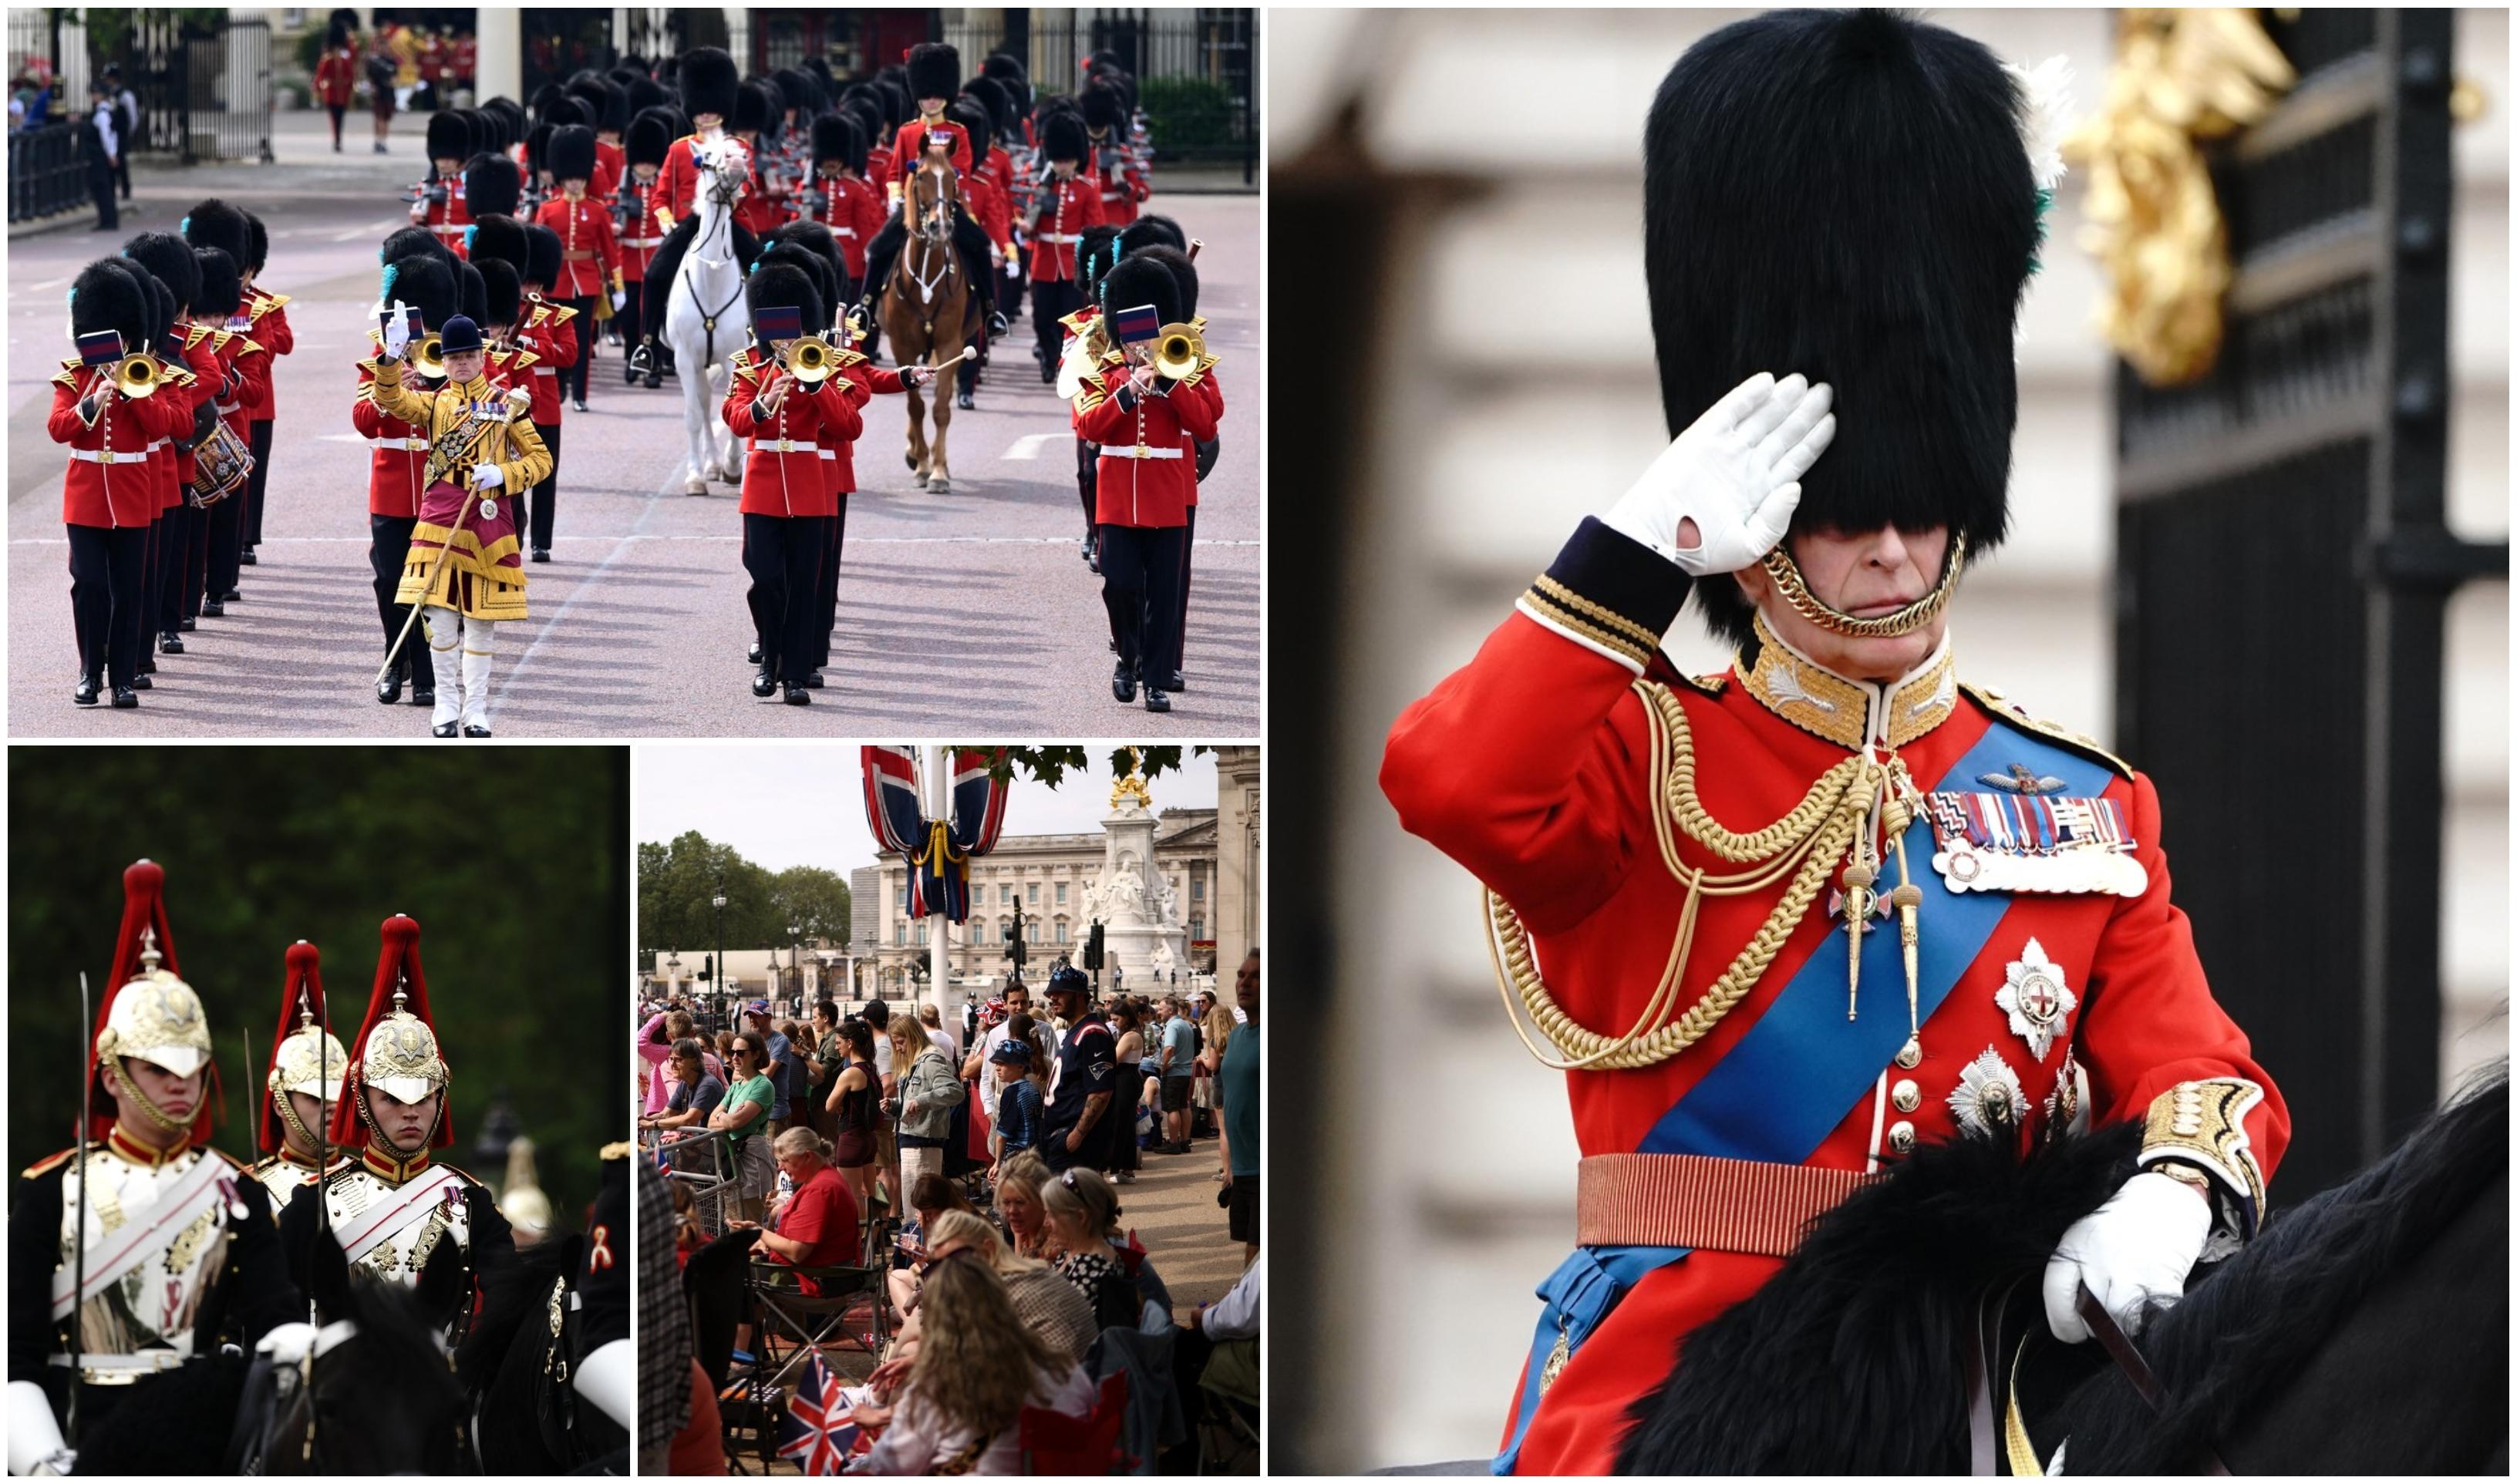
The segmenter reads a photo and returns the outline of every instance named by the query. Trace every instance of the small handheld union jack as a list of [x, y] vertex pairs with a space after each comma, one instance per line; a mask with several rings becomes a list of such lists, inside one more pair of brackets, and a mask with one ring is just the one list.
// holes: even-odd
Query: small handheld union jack
[[817, 1352], [809, 1358], [781, 1426], [778, 1453], [796, 1463], [805, 1475], [835, 1475], [841, 1473], [849, 1457], [859, 1451], [860, 1429], [847, 1420], [853, 1406]]

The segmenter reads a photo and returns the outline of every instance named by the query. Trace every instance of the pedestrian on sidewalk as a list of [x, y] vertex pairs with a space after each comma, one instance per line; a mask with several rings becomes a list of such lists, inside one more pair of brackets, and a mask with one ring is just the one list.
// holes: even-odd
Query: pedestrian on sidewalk
[[101, 78], [91, 85], [92, 115], [80, 130], [80, 147], [87, 163], [89, 190], [98, 209], [98, 220], [91, 231], [106, 232], [118, 231], [118, 215], [114, 198], [115, 171], [120, 152], [119, 133], [108, 87]]

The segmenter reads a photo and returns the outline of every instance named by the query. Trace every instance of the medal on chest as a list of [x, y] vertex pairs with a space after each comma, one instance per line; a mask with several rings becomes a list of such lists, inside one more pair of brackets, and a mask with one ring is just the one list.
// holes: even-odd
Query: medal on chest
[[2051, 961], [2036, 939], [2028, 939], [2021, 959], [2007, 963], [2005, 984], [1995, 995], [1996, 1005], [2007, 1013], [2011, 1030], [2026, 1041], [2038, 1062], [2044, 1062], [2067, 1016], [2076, 1007], [2076, 996], [2066, 984], [2062, 968]]
[[2141, 895], [2147, 888], [2146, 870], [2137, 859], [2120, 804], [2105, 797], [2071, 797], [2048, 790], [2061, 788], [2060, 781], [2037, 778], [2018, 767], [2011, 776], [1987, 774], [1981, 781], [1995, 786], [1985, 792], [1944, 791], [1929, 794], [1927, 807], [1937, 843], [1933, 863], [1950, 892], [1983, 891], [2018, 893]]

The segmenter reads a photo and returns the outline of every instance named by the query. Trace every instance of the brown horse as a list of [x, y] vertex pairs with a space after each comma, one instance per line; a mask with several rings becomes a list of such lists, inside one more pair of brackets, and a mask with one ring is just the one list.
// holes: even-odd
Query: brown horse
[[[929, 158], [904, 183], [903, 209], [907, 236], [877, 307], [878, 318], [897, 363], [904, 368], [921, 362], [936, 367], [960, 359], [969, 329], [972, 288], [956, 246], [955, 230], [960, 210], [958, 173], [949, 162]], [[952, 413], [950, 379], [940, 374], [932, 384], [934, 428], [931, 443], [924, 434], [925, 400], [916, 386], [904, 386], [908, 408], [906, 461], [922, 488], [939, 493], [951, 490], [946, 438]]]

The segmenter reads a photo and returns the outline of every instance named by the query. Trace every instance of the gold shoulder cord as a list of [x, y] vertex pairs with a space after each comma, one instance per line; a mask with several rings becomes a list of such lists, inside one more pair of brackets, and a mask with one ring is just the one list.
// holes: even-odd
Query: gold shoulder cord
[[[1555, 1071], [1641, 1069], [1675, 1057], [1703, 1038], [1755, 985], [1873, 813], [1883, 805], [1894, 840], [1909, 817], [1902, 806], [1901, 764], [1857, 752], [1822, 774], [1797, 805], [1773, 824], [1748, 834], [1731, 831], [1710, 817], [1696, 793], [1691, 737], [1680, 700], [1664, 685], [1640, 679], [1632, 687], [1643, 700], [1649, 729], [1651, 815], [1663, 864], [1687, 894], [1657, 989], [1633, 1026], [1620, 1036], [1606, 1037], [1576, 1024], [1547, 990], [1534, 958], [1527, 929], [1511, 906], [1490, 889], [1481, 889], [1489, 954], [1513, 1028], [1535, 1058]], [[1793, 877], [1768, 920], [1697, 1002], [1675, 1020], [1666, 1020], [1688, 959], [1700, 902], [1704, 896], [1739, 896], [1766, 890], [1788, 873]], [[1683, 862], [1671, 833], [1672, 818], [1690, 839], [1728, 862], [1761, 863], [1729, 875], [1698, 870]], [[1515, 1000], [1561, 1058], [1543, 1050], [1512, 1009]]]

